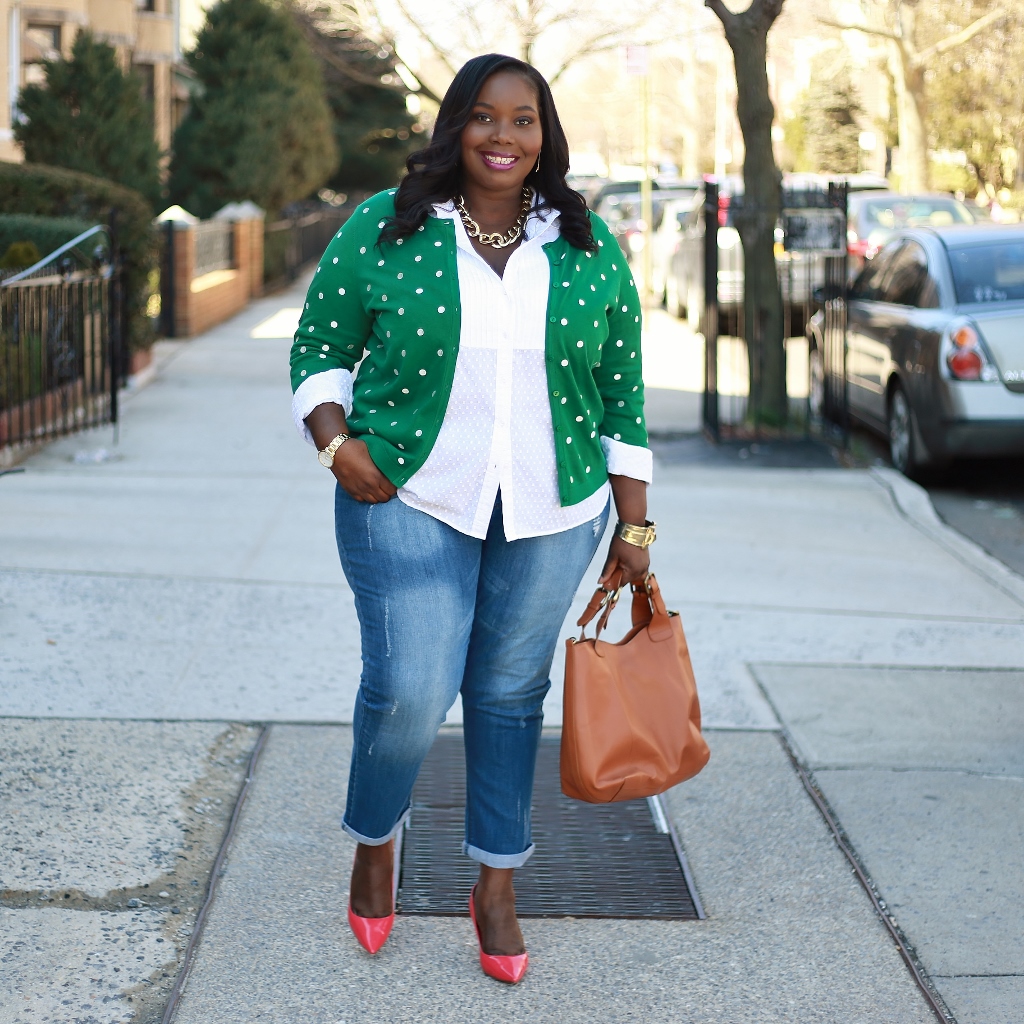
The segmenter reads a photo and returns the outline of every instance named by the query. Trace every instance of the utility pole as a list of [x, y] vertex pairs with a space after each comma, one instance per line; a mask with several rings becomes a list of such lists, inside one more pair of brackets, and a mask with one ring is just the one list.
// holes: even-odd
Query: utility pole
[[649, 48], [645, 46], [628, 46], [626, 50], [627, 74], [639, 78], [642, 131], [642, 152], [643, 174], [641, 181], [641, 213], [643, 245], [642, 252], [642, 279], [641, 300], [645, 313], [650, 307], [651, 301], [653, 222], [653, 213], [650, 138], [650, 71]]
[[726, 134], [730, 112], [728, 107], [727, 84], [727, 76], [723, 67], [728, 59], [726, 53], [721, 53], [716, 63], [715, 94], [714, 160], [714, 176], [720, 183], [725, 174], [727, 166], [731, 159], [731, 154], [726, 146]]

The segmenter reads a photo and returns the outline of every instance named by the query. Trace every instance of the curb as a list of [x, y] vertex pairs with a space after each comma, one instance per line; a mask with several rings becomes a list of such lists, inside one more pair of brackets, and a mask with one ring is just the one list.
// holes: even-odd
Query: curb
[[868, 471], [876, 483], [887, 492], [899, 514], [964, 565], [982, 577], [1024, 608], [1024, 578], [987, 552], [983, 548], [943, 522], [936, 512], [926, 490], [897, 471], [887, 467], [873, 467]]

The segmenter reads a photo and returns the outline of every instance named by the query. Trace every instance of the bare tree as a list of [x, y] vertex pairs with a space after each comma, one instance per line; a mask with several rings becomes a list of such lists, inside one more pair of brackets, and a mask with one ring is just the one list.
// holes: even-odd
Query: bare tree
[[[323, 26], [367, 41], [385, 56], [393, 56], [396, 70], [392, 76], [362, 83], [379, 85], [406, 94], [411, 91], [439, 105], [443, 90], [435, 91], [424, 79], [405, 64], [399, 52], [396, 34], [382, 17], [374, 0], [293, 0], [296, 4], [302, 6]], [[337, 69], [348, 75], [353, 73], [348, 66], [337, 65]], [[336, 58], [322, 52], [321, 57], [333, 65]], [[399, 0], [398, 7], [404, 12], [405, 5]], [[443, 61], [450, 68], [450, 63]]]
[[[553, 85], [567, 70], [582, 59], [620, 47], [626, 42], [644, 42], [643, 33], [653, 17], [653, 8], [631, 0], [628, 9], [611, 9], [605, 14], [593, 5], [562, 0], [453, 0], [420, 8], [406, 0], [391, 0], [391, 7], [400, 24], [390, 25], [379, 0], [328, 0], [337, 17], [369, 38], [399, 53], [398, 37], [412, 33], [427, 49], [442, 74], [453, 77], [463, 61], [480, 52], [506, 49], [528, 62], [540, 65]], [[415, 78], [418, 92], [437, 103], [444, 87], [438, 84], [432, 87], [404, 64], [401, 69], [404, 79]], [[558, 52], [554, 59], [549, 59], [551, 51]]]
[[851, 30], [886, 39], [889, 45], [889, 67], [895, 85], [899, 141], [902, 164], [901, 189], [908, 193], [927, 191], [930, 180], [926, 127], [927, 100], [926, 75], [929, 67], [937, 58], [962, 45], [1006, 15], [1008, 7], [998, 6], [962, 29], [927, 45], [923, 45], [920, 0], [879, 0], [874, 5], [876, 15], [875, 24], [863, 25], [845, 24], [823, 19], [823, 23], [844, 30]]
[[734, 222], [742, 242], [744, 257], [744, 328], [748, 349], [750, 388], [747, 413], [757, 422], [775, 426], [784, 424], [788, 411], [782, 298], [777, 276], [774, 251], [774, 229], [781, 212], [781, 173], [776, 163], [770, 134], [775, 112], [770, 96], [767, 69], [767, 34], [782, 10], [784, 0], [753, 0], [744, 12], [731, 12], [723, 0], [705, 0], [705, 4], [721, 21], [734, 58], [737, 87], [737, 113], [745, 148], [743, 167], [744, 196], [734, 213]]

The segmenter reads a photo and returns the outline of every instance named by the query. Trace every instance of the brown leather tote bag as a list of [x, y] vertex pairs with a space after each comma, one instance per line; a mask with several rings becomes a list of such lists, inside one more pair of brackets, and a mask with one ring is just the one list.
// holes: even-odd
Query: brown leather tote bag
[[[653, 573], [641, 585], [633, 585], [632, 628], [617, 644], [599, 639], [621, 591], [597, 590], [577, 624], [582, 627], [580, 639], [567, 639], [560, 762], [562, 791], [568, 796], [594, 804], [654, 796], [700, 772], [711, 756], [701, 732], [701, 718], [697, 690], [687, 646], [678, 612], [668, 612]], [[585, 638], [585, 627], [604, 608], [593, 639]]]

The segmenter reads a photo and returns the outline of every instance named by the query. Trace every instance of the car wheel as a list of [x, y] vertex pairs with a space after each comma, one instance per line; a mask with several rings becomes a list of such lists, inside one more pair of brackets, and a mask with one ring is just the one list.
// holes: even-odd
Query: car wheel
[[809, 347], [808, 380], [809, 384], [808, 397], [808, 406], [809, 416], [814, 420], [820, 420], [824, 417], [825, 393], [824, 371], [822, 355], [819, 348], [812, 342]]
[[910, 404], [902, 387], [896, 384], [889, 400], [888, 426], [890, 455], [893, 466], [906, 476], [912, 477], [921, 467], [915, 443], [913, 414]]

